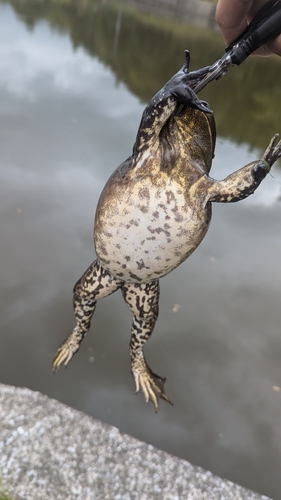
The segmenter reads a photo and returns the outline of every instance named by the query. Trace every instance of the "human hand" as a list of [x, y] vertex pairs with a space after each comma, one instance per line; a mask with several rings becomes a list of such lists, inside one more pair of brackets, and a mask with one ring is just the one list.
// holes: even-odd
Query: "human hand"
[[[249, 23], [268, 0], [218, 0], [216, 11], [216, 20], [221, 30], [224, 39], [227, 45], [234, 41], [246, 28]], [[254, 53], [259, 55], [266, 56], [272, 55], [274, 53], [281, 56], [281, 34], [276, 38], [260, 48]]]

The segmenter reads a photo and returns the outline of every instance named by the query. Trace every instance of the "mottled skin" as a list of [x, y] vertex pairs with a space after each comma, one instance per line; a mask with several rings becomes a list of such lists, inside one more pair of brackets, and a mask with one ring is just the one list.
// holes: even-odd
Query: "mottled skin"
[[55, 371], [62, 363], [66, 365], [77, 351], [89, 327], [98, 300], [107, 296], [119, 289], [133, 314], [130, 348], [131, 368], [137, 391], [141, 388], [147, 402], [151, 399], [157, 412], [159, 396], [171, 403], [164, 391], [165, 379], [152, 372], [144, 357], [143, 346], [152, 333], [158, 314], [159, 290], [159, 279], [181, 264], [197, 247], [205, 236], [210, 223], [212, 202], [235, 202], [245, 198], [254, 192], [273, 164], [281, 155], [281, 141], [276, 145], [277, 134], [271, 141], [261, 160], [255, 161], [230, 175], [222, 181], [216, 181], [209, 176], [215, 145], [215, 125], [212, 112], [206, 103], [199, 100], [192, 89], [207, 72], [208, 68], [189, 73], [189, 55], [186, 51], [186, 61], [183, 67], [153, 98], [144, 111], [132, 154], [110, 177], [100, 197], [96, 213], [94, 235], [97, 258], [74, 287], [74, 306], [76, 325], [73, 331], [57, 351], [53, 365]]

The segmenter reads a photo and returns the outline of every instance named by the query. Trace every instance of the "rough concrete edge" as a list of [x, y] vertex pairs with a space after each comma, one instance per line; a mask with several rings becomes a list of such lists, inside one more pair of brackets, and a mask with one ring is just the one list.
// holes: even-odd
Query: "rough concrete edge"
[[[96, 420], [38, 392], [0, 384], [0, 407], [1, 411], [0, 432], [0, 471], [6, 484], [10, 486], [15, 499], [23, 500], [60, 499], [75, 500], [80, 498], [94, 500], [158, 500], [271, 500], [264, 496], [250, 491], [227, 480], [222, 479], [203, 469], [155, 448], [132, 437], [121, 433], [114, 427]], [[70, 490], [66, 492], [66, 486], [71, 485]]]

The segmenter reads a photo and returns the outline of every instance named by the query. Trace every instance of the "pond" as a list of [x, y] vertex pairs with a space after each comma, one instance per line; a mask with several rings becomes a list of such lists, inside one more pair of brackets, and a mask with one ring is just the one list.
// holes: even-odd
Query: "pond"
[[[89, 333], [68, 368], [52, 374], [51, 365], [56, 349], [73, 328], [72, 287], [94, 259], [92, 232], [95, 209], [100, 192], [109, 175], [131, 152], [142, 111], [147, 101], [182, 65], [184, 48], [190, 49], [192, 70], [211, 63], [223, 54], [224, 48], [220, 33], [143, 13], [117, 3], [29, 1], [12, 0], [0, 2], [0, 121], [1, 293], [2, 299], [0, 367], [0, 382], [37, 390], [117, 427], [122, 431], [236, 482], [273, 498], [280, 499], [281, 442], [281, 296], [281, 172], [279, 163], [253, 196], [237, 204], [214, 204], [211, 227], [200, 247], [180, 268], [161, 280], [160, 315], [154, 332], [145, 349], [148, 361], [156, 372], [167, 377], [166, 391], [174, 404], [173, 408], [161, 400], [159, 413], [155, 414], [152, 404], [146, 405], [142, 394], [134, 395], [134, 384], [130, 372], [128, 344], [132, 317], [119, 292], [99, 303]], [[252, 58], [219, 81], [211, 84], [200, 95], [210, 103], [217, 121], [218, 138], [212, 176], [221, 179], [231, 172], [260, 157], [272, 134], [281, 131], [281, 60]]]

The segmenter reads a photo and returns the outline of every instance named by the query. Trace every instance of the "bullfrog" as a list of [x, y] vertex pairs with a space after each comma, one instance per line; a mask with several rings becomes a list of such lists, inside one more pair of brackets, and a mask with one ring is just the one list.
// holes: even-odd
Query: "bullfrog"
[[193, 90], [208, 71], [209, 67], [189, 72], [189, 54], [187, 50], [184, 65], [149, 102], [143, 113], [132, 153], [113, 173], [107, 182], [99, 199], [95, 215], [94, 236], [96, 259], [85, 272], [74, 287], [74, 309], [76, 324], [72, 332], [58, 349], [53, 362], [55, 372], [61, 364], [67, 365], [76, 352], [89, 329], [97, 301], [110, 295], [119, 289], [133, 314], [130, 345], [131, 370], [137, 392], [141, 389], [147, 402], [151, 399], [157, 412], [160, 398], [172, 404], [164, 389], [165, 379], [151, 370], [144, 356], [143, 348], [153, 331], [158, 315], [159, 291], [159, 280], [185, 261], [198, 246], [206, 234], [211, 220], [212, 203], [222, 203], [237, 202], [253, 194], [274, 163], [281, 155], [281, 141], [277, 142], [278, 133], [273, 137], [261, 159], [251, 163], [218, 181], [209, 176], [215, 147], [216, 133], [213, 113], [208, 104], [200, 99]]

